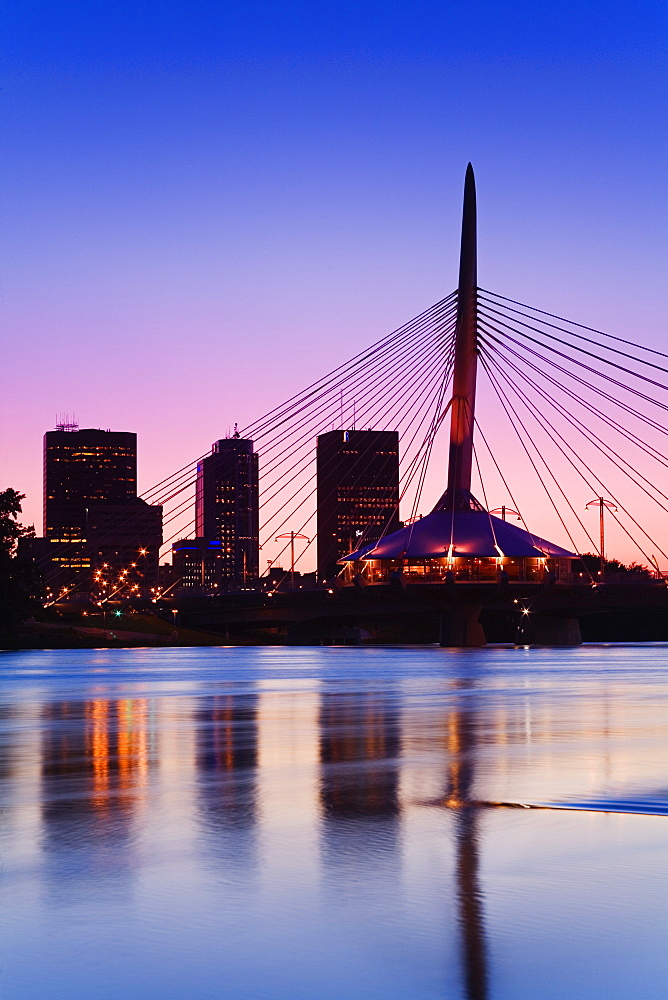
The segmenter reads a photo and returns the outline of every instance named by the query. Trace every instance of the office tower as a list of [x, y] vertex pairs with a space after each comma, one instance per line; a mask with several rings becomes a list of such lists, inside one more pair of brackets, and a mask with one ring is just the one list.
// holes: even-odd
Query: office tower
[[47, 580], [57, 594], [62, 587], [90, 590], [100, 595], [116, 592], [121, 596], [148, 596], [158, 582], [158, 552], [162, 539], [162, 508], [150, 506], [136, 496], [137, 438], [135, 433], [95, 429], [80, 429], [76, 423], [62, 423], [44, 435], [44, 538], [36, 540], [40, 564]]
[[399, 529], [399, 445], [397, 432], [368, 430], [334, 430], [317, 437], [317, 524], [318, 578], [324, 581], [339, 572], [338, 560], [364, 543], [378, 539], [382, 533]]
[[258, 529], [259, 513], [258, 456], [253, 450], [253, 441], [236, 436], [214, 442], [211, 454], [198, 463], [196, 493], [196, 534], [198, 539], [219, 542], [221, 557], [219, 564], [221, 579], [248, 582], [259, 577], [259, 544]]
[[97, 502], [120, 503], [136, 498], [137, 438], [135, 433], [106, 431], [97, 429], [79, 429], [76, 424], [61, 424], [53, 431], [48, 431], [44, 436], [44, 522], [43, 533], [46, 538], [63, 542], [77, 542], [85, 539], [86, 511], [91, 504]]

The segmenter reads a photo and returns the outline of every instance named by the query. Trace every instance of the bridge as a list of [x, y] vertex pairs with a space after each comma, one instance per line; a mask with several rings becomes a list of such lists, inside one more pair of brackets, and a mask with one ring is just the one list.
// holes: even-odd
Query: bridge
[[579, 619], [604, 616], [614, 612], [660, 613], [668, 610], [668, 599], [663, 581], [637, 582], [625, 584], [547, 586], [536, 583], [517, 588], [488, 584], [385, 585], [320, 589], [294, 593], [288, 592], [232, 594], [214, 598], [180, 598], [174, 602], [180, 624], [219, 634], [226, 641], [244, 640], [253, 642], [303, 644], [358, 643], [367, 636], [381, 642], [438, 642], [446, 646], [482, 645], [485, 641], [485, 629], [489, 629], [494, 640], [527, 644], [571, 645], [581, 642]]
[[[668, 555], [662, 546], [668, 500], [660, 485], [665, 481], [668, 401], [666, 353], [485, 290], [478, 284], [475, 179], [470, 163], [465, 177], [459, 277], [455, 291], [238, 432], [255, 442], [261, 454], [260, 542], [276, 566], [291, 546], [292, 571], [306, 562], [316, 540], [315, 437], [335, 426], [397, 430], [401, 451], [400, 500], [405, 521], [396, 531], [398, 507], [379, 532], [376, 516], [341, 561], [340, 573], [312, 591], [263, 587], [215, 597], [162, 596], [184, 624], [269, 641], [328, 641], [366, 633], [377, 638], [429, 636], [445, 645], [465, 646], [485, 643], [483, 621], [496, 613], [516, 616], [520, 641], [571, 643], [580, 641], [579, 618], [596, 612], [640, 608], [668, 608], [668, 592], [657, 556], [668, 566]], [[189, 515], [199, 457], [144, 493], [145, 501], [165, 508], [166, 544], [194, 529]], [[612, 580], [605, 558], [604, 519], [637, 551], [640, 565]], [[548, 512], [560, 541], [550, 541], [535, 531], [538, 507]], [[442, 478], [445, 487], [428, 514], [421, 513], [429, 487]], [[598, 506], [600, 531], [597, 539], [585, 507]], [[476, 410], [481, 378], [486, 386], [481, 419]], [[581, 558], [585, 553], [599, 554], [600, 570]], [[503, 498], [503, 506], [491, 510], [492, 489]], [[295, 538], [305, 541], [295, 560]], [[442, 443], [448, 423], [447, 454]]]

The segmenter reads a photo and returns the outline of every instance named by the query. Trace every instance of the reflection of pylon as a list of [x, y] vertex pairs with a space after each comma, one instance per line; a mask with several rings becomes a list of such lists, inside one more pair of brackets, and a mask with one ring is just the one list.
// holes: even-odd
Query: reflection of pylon
[[[479, 850], [477, 824], [479, 804], [473, 795], [474, 785], [474, 764], [477, 750], [476, 729], [476, 715], [468, 710], [453, 711], [448, 717], [447, 748], [451, 758], [448, 774], [448, 785], [443, 805], [456, 811], [453, 817], [456, 851], [456, 874], [463, 970], [467, 1000], [487, 1000], [487, 961], [482, 898], [479, 875]], [[458, 686], [468, 687], [467, 681]]]

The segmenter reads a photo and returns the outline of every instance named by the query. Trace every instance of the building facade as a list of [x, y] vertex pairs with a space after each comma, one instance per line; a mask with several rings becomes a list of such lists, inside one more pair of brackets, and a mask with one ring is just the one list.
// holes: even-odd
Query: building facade
[[329, 579], [340, 571], [339, 560], [364, 543], [376, 540], [384, 533], [399, 529], [399, 445], [398, 432], [369, 430], [333, 430], [317, 437], [317, 525], [318, 579], [322, 581]]
[[259, 509], [258, 456], [253, 449], [253, 441], [236, 436], [214, 442], [211, 454], [198, 463], [196, 490], [196, 534], [198, 539], [219, 543], [221, 582], [225, 580], [246, 583], [257, 579], [259, 572]]
[[44, 475], [43, 534], [45, 538], [62, 541], [79, 541], [85, 538], [86, 512], [91, 503], [103, 502], [120, 504], [137, 497], [137, 437], [135, 433], [106, 431], [98, 429], [80, 429], [74, 424], [62, 425], [44, 435]]
[[137, 497], [137, 437], [135, 433], [81, 428], [69, 422], [44, 435], [44, 472], [43, 539], [36, 539], [35, 554], [54, 598], [65, 590], [90, 591], [97, 598], [115, 592], [122, 596], [150, 596], [158, 583], [158, 551], [162, 541], [162, 507], [149, 505]]
[[224, 575], [224, 558], [221, 541], [198, 537], [181, 539], [172, 544], [172, 562], [174, 582], [174, 591], [187, 591], [192, 594], [213, 596], [218, 592], [222, 592], [229, 578]]

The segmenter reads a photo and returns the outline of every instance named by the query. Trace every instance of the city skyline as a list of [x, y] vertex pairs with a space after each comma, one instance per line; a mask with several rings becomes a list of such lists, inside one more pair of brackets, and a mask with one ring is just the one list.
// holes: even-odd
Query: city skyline
[[[665, 315], [662, 206], [665, 202], [664, 79], [659, 70], [667, 14], [658, 4], [612, 5], [603, 20], [596, 5], [526, 13], [513, 5], [416, 9], [400, 3], [389, 10], [372, 5], [312, 10], [297, 3], [274, 9], [245, 3], [231, 13], [200, 3], [189, 16], [176, 5], [146, 8], [144, 22], [132, 19], [129, 5], [105, 16], [93, 5], [57, 5], [46, 15], [9, 4], [7, 90], [11, 104], [5, 184], [8, 205], [3, 297], [12, 383], [3, 400], [3, 423], [16, 431], [3, 437], [2, 464], [7, 484], [27, 494], [23, 521], [40, 525], [40, 442], [57, 411], [76, 411], [82, 425], [133, 429], [139, 436], [140, 492], [205, 451], [207, 443], [250, 421], [455, 288], [462, 169], [471, 158], [480, 184], [480, 284], [567, 317], [661, 349]], [[628, 561], [639, 556], [611, 528], [610, 548]], [[442, 491], [436, 474], [424, 507]], [[492, 411], [481, 392], [480, 419]]]

